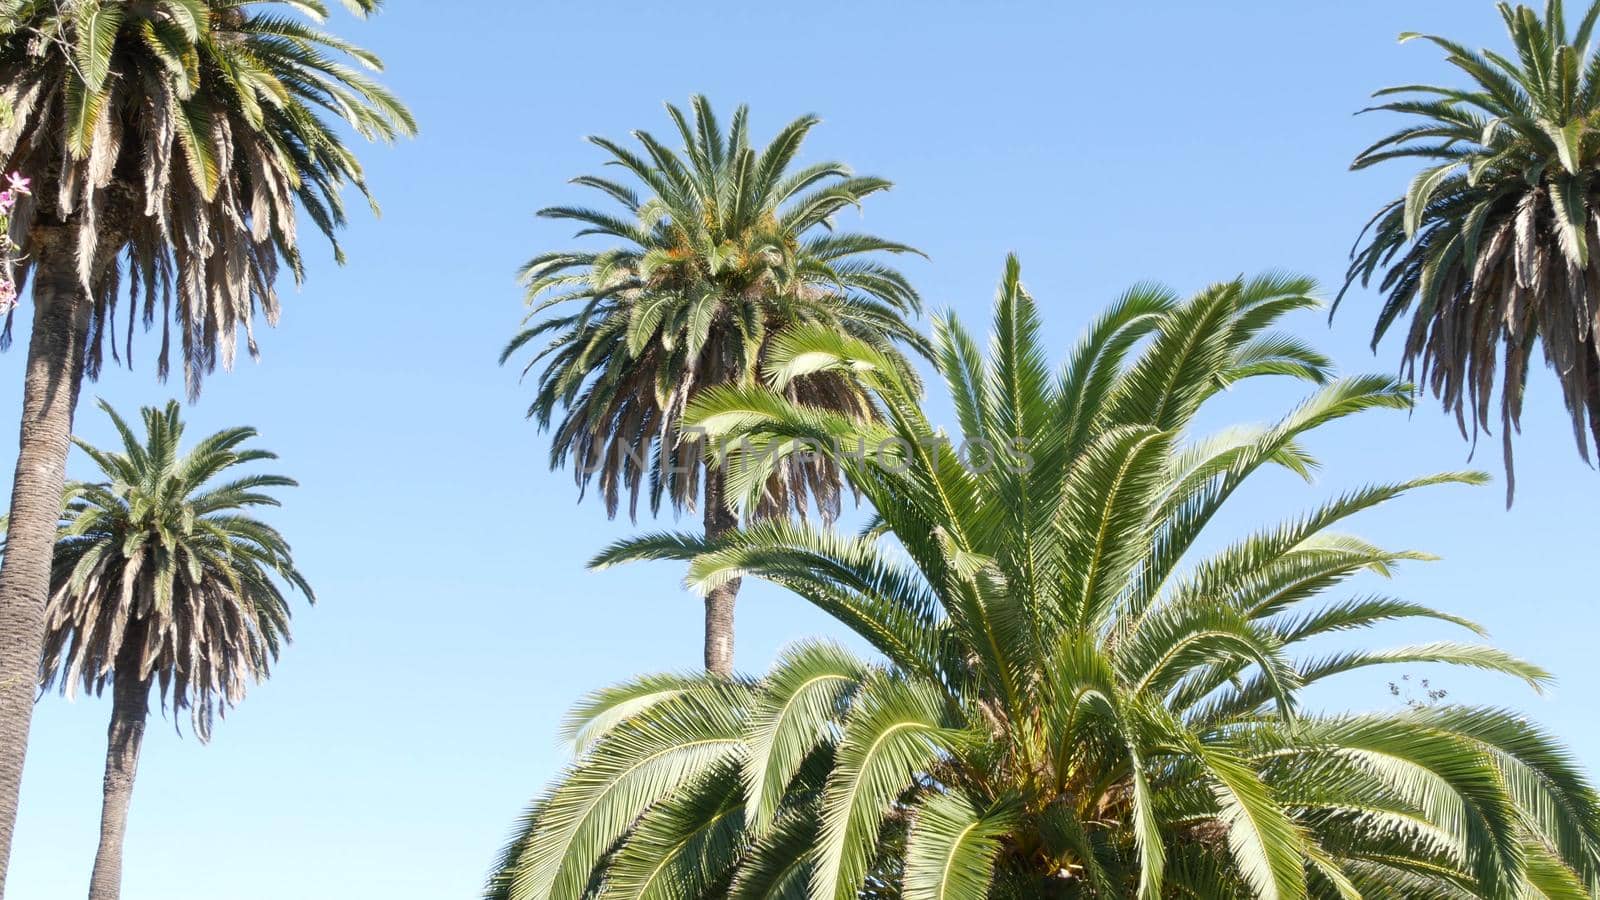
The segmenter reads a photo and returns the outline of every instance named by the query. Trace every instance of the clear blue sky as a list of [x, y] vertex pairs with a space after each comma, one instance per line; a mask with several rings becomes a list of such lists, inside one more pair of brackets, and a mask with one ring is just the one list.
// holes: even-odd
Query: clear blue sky
[[[632, 528], [576, 501], [568, 475], [546, 471], [546, 439], [521, 418], [528, 391], [494, 357], [522, 314], [514, 268], [535, 251], [567, 245], [567, 226], [534, 220], [535, 208], [582, 198], [566, 179], [595, 169], [600, 157], [581, 137], [671, 130], [660, 103], [705, 91], [724, 109], [748, 101], [758, 136], [807, 111], [824, 117], [807, 150], [895, 180], [895, 191], [870, 203], [860, 227], [925, 248], [932, 259], [907, 268], [933, 307], [952, 306], [982, 326], [1005, 252], [1018, 250], [1055, 347], [1064, 349], [1094, 311], [1134, 280], [1156, 278], [1183, 289], [1274, 266], [1307, 272], [1334, 287], [1357, 229], [1409, 176], [1401, 169], [1351, 175], [1347, 161], [1389, 122], [1350, 116], [1381, 85], [1449, 77], [1433, 48], [1395, 43], [1401, 30], [1439, 30], [1475, 45], [1502, 40], [1490, 0], [1075, 3], [549, 3], [394, 0], [375, 21], [333, 26], [387, 58], [390, 82], [413, 106], [425, 132], [416, 142], [364, 152], [384, 218], [354, 217], [344, 269], [314, 250], [308, 286], [287, 298], [283, 326], [263, 336], [264, 360], [214, 378], [188, 415], [193, 433], [253, 423], [302, 485], [275, 515], [323, 602], [296, 612], [295, 639], [276, 672], [203, 746], [157, 719], [148, 735], [127, 845], [126, 900], [277, 900], [303, 897], [420, 900], [473, 897], [513, 818], [565, 758], [554, 737], [560, 714], [578, 694], [638, 671], [694, 667], [699, 661], [700, 611], [669, 564], [587, 575], [583, 560]], [[1547, 696], [1461, 672], [1435, 675], [1455, 698], [1524, 706], [1600, 769], [1594, 570], [1600, 478], [1578, 460], [1546, 374], [1526, 415], [1517, 507], [1506, 513], [1500, 488], [1440, 488], [1358, 520], [1360, 534], [1441, 554], [1443, 562], [1405, 567], [1389, 590], [1481, 620], [1500, 645], [1544, 663], [1561, 681]], [[38, 706], [9, 888], [15, 900], [81, 897], [94, 851], [108, 704], [48, 696]], [[1463, 466], [1468, 448], [1431, 404], [1413, 415], [1379, 414], [1326, 431], [1315, 446], [1328, 465], [1316, 487], [1274, 481], [1243, 497], [1228, 526], [1275, 520], [1355, 482]], [[740, 601], [739, 662], [762, 669], [788, 639], [837, 629], [790, 597], [750, 586]], [[1292, 323], [1351, 371], [1393, 369], [1395, 350], [1367, 351], [1373, 296], [1358, 293], [1333, 325], [1313, 314]], [[94, 441], [109, 438], [95, 395], [129, 410], [176, 394], [153, 379], [148, 340], [136, 372], [114, 371], [86, 390], [78, 432]], [[1369, 672], [1321, 695], [1327, 703], [1362, 708], [1390, 706], [1385, 672]], [[1263, 420], [1281, 412], [1293, 392], [1240, 392], [1224, 418]], [[16, 421], [22, 353], [0, 356], [0, 423]], [[1393, 640], [1456, 636], [1431, 628], [1394, 628]], [[1475, 462], [1499, 473], [1493, 444]]]

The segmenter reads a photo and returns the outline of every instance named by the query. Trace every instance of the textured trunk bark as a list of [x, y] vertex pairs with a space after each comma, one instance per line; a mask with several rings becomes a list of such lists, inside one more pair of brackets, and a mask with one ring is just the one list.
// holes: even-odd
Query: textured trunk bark
[[[138, 680], [134, 675], [137, 671], [137, 658], [132, 658], [126, 666], [119, 658], [114, 684], [114, 703], [108, 734], [107, 758], [103, 784], [103, 807], [99, 842], [88, 894], [89, 900], [117, 900], [120, 893], [123, 843], [127, 819], [148, 712], [149, 680]], [[139, 642], [129, 641], [128, 646], [137, 646]]]
[[[705, 626], [704, 663], [708, 673], [730, 678], [733, 673], [734, 647], [734, 622], [735, 604], [741, 580], [735, 579], [710, 591], [705, 598]], [[721, 470], [707, 468], [704, 495], [704, 524], [708, 538], [717, 538], [737, 528], [738, 520], [723, 504], [723, 474]]]
[[74, 410], [80, 389], [90, 306], [78, 282], [73, 250], [63, 234], [35, 242], [32, 298], [35, 308], [26, 366], [19, 448], [11, 498], [9, 525], [0, 582], [0, 898], [3, 893], [18, 805], [20, 785], [37, 685], [44, 633], [44, 613]]

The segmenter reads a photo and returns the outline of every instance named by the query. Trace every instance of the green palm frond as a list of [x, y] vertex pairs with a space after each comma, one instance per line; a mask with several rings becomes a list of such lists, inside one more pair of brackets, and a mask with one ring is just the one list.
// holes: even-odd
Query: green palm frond
[[1403, 367], [1427, 386], [1474, 439], [1496, 422], [1502, 433], [1509, 503], [1514, 491], [1512, 452], [1536, 342], [1558, 377], [1580, 455], [1589, 460], [1589, 440], [1600, 442], [1600, 270], [1600, 240], [1592, 225], [1600, 183], [1600, 143], [1594, 126], [1600, 111], [1600, 57], [1589, 41], [1600, 5], [1591, 1], [1577, 30], [1569, 33], [1560, 3], [1548, 4], [1542, 15], [1523, 5], [1498, 4], [1515, 54], [1511, 59], [1493, 51], [1478, 52], [1436, 35], [1406, 34], [1402, 40], [1423, 39], [1441, 50], [1469, 87], [1409, 85], [1381, 90], [1373, 110], [1406, 115], [1411, 123], [1377, 141], [1356, 157], [1352, 167], [1359, 170], [1392, 160], [1424, 161], [1402, 196], [1378, 211], [1356, 243], [1341, 296], [1353, 285], [1376, 286], [1383, 298], [1373, 336], [1374, 347], [1403, 316], [1411, 317], [1402, 344]]
[[[667, 110], [682, 145], [676, 149], [647, 132], [635, 132], [639, 151], [602, 137], [590, 139], [639, 185], [584, 175], [573, 183], [598, 191], [622, 208], [617, 212], [566, 206], [546, 208], [540, 216], [577, 223], [580, 232], [618, 242], [610, 251], [544, 253], [530, 260], [521, 272], [531, 312], [501, 358], [503, 362], [544, 339], [553, 341], [527, 365], [538, 373], [528, 416], [554, 431], [551, 466], [570, 466], [580, 492], [597, 482], [609, 515], [616, 515], [626, 497], [630, 518], [646, 496], [650, 510], [696, 508], [711, 481], [701, 479], [702, 441], [679, 437], [684, 408], [718, 385], [753, 385], [769, 372], [776, 338], [789, 326], [806, 325], [863, 341], [910, 373], [903, 351], [926, 354], [927, 343], [908, 321], [921, 311], [921, 298], [902, 274], [882, 263], [882, 257], [918, 253], [901, 242], [833, 229], [832, 215], [890, 187], [884, 179], [856, 177], [842, 163], [795, 164], [806, 137], [820, 120], [804, 116], [782, 127], [765, 149], [750, 148], [746, 112], [742, 106], [724, 130], [705, 97], [695, 96], [688, 112], [668, 103]], [[769, 516], [815, 508], [829, 519], [838, 505], [839, 473], [823, 460], [803, 463], [790, 459], [772, 469], [752, 492], [755, 512]], [[789, 395], [858, 419], [872, 414], [849, 378], [814, 372], [791, 383]], [[556, 308], [583, 309], [580, 315], [562, 316]]]
[[1003, 849], [1003, 841], [1019, 820], [1021, 811], [1014, 802], [1003, 802], [983, 811], [962, 794], [950, 793], [935, 796], [920, 807], [907, 839], [904, 893], [906, 900], [952, 900], [956, 898], [985, 896], [991, 879], [994, 862]]
[[227, 429], [200, 440], [185, 453], [180, 450], [184, 428], [177, 403], [142, 410], [142, 437], [105, 402], [100, 403], [124, 444], [118, 452], [76, 441], [107, 481], [69, 485], [53, 562], [41, 680], [70, 694], [79, 688], [98, 694], [119, 678], [159, 683], [164, 703], [174, 712], [189, 710], [197, 736], [208, 739], [214, 717], [240, 701], [250, 683], [266, 678], [289, 634], [288, 592], [300, 592], [312, 603], [316, 596], [293, 562], [288, 544], [276, 530], [243, 512], [253, 506], [277, 506], [276, 498], [257, 489], [294, 486], [293, 479], [258, 473], [214, 484], [238, 466], [276, 457], [267, 451], [242, 446], [257, 435], [253, 428]]
[[610, 730], [570, 770], [570, 776], [540, 802], [539, 833], [521, 845], [514, 864], [519, 872], [511, 882], [512, 896], [584, 897], [592, 871], [641, 814], [677, 791], [737, 762], [740, 733], [738, 714], [745, 700], [744, 693], [726, 685], [717, 698], [693, 694], [654, 705]]
[[[94, 317], [84, 364], [89, 377], [97, 376], [106, 354], [131, 364], [136, 319], [149, 329], [160, 319], [159, 375], [165, 377], [176, 349], [191, 398], [218, 363], [231, 367], [240, 343], [254, 356], [257, 323], [276, 324], [281, 307], [276, 282], [285, 266], [299, 281], [303, 270], [297, 222], [302, 216], [330, 240], [336, 260], [344, 260], [335, 235], [345, 223], [343, 189], [352, 186], [375, 207], [359, 161], [329, 120], [335, 118], [365, 139], [389, 141], [416, 133], [416, 120], [396, 97], [362, 71], [383, 68], [378, 57], [318, 27], [327, 10], [314, 1], [289, 4], [300, 17], [281, 15], [282, 4], [233, 0], [78, 0], [17, 2], [0, 42], [0, 103], [14, 113], [10, 126], [0, 130], [0, 167], [32, 178], [34, 194], [21, 199], [12, 220], [24, 275], [48, 255], [53, 265], [73, 267]], [[347, 0], [345, 7], [363, 14], [376, 10], [377, 0]], [[115, 316], [120, 301], [128, 307], [121, 335]]]
[[[1550, 673], [1485, 644], [1436, 641], [1382, 650], [1348, 640], [1402, 618], [1482, 632], [1469, 620], [1398, 597], [1343, 593], [1357, 574], [1389, 577], [1429, 556], [1336, 532], [1350, 517], [1417, 492], [1485, 481], [1470, 471], [1362, 486], [1230, 541], [1220, 530], [1232, 497], [1258, 472], [1281, 466], [1313, 485], [1315, 440], [1322, 428], [1357, 414], [1410, 408], [1410, 389], [1384, 376], [1335, 377], [1320, 353], [1273, 330], [1285, 316], [1315, 306], [1307, 280], [1278, 274], [1221, 283], [1186, 299], [1150, 284], [1133, 289], [1095, 322], [1056, 375], [1040, 350], [1037, 309], [1011, 260], [1000, 282], [994, 338], [986, 356], [954, 317], [938, 319], [935, 364], [954, 398], [959, 434], [949, 438], [924, 415], [916, 386], [874, 345], [803, 325], [774, 340], [769, 382], [706, 390], [684, 412], [690, 426], [780, 460], [807, 452], [824, 454], [873, 507], [873, 520], [859, 534], [792, 520], [754, 522], [711, 539], [655, 534], [615, 544], [596, 564], [667, 558], [688, 562], [690, 586], [704, 593], [751, 576], [790, 590], [850, 629], [881, 655], [870, 663], [829, 644], [796, 644], [759, 681], [704, 681], [728, 694], [718, 752], [680, 783], [658, 779], [618, 808], [592, 842], [555, 857], [571, 820], [550, 812], [550, 802], [647, 757], [649, 747], [606, 748], [611, 735], [694, 717], [672, 712], [685, 685], [669, 675], [627, 683], [583, 704], [574, 719], [609, 729], [530, 811], [511, 847], [550, 846], [548, 858], [518, 849], [503, 860], [490, 895], [520, 900], [632, 891], [637, 859], [654, 858], [692, 898], [1195, 898], [1491, 898], [1580, 896], [1600, 883], [1600, 796], [1564, 748], [1516, 714], [1471, 706], [1349, 716], [1312, 707], [1306, 686], [1374, 665], [1434, 663], [1480, 668], [1543, 688]], [[1208, 404], [1230, 384], [1259, 376], [1307, 386], [1308, 397], [1271, 424], [1201, 432]], [[851, 380], [879, 413], [861, 420], [783, 392], [784, 384], [822, 371]], [[767, 469], [733, 455], [729, 484], [750, 488]], [[737, 769], [740, 796], [708, 795], [700, 787]], [[991, 446], [983, 456], [957, 453], [955, 441]], [[704, 837], [738, 815], [741, 833]], [[558, 888], [548, 872], [571, 864]]]
[[866, 682], [843, 729], [834, 766], [821, 800], [821, 824], [811, 885], [812, 898], [852, 899], [866, 878], [876, 853], [876, 839], [885, 817], [904, 792], [916, 785], [920, 776], [965, 738], [959, 722], [952, 722], [943, 697], [929, 684], [884, 676]]
[[747, 755], [743, 765], [746, 800], [745, 821], [758, 833], [777, 816], [785, 793], [808, 756], [831, 738], [831, 731], [842, 726], [842, 715], [869, 672], [854, 655], [832, 644], [804, 643], [790, 648], [774, 666], [751, 712], [746, 734]]
[[607, 896], [623, 900], [685, 900], [714, 893], [730, 874], [749, 840], [743, 816], [743, 797], [737, 768], [730, 765], [710, 771], [700, 780], [649, 809], [636, 823], [624, 848], [608, 862]]

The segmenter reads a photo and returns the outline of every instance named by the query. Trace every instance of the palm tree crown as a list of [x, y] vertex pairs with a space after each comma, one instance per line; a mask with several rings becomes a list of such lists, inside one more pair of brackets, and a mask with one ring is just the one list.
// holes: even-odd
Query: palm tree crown
[[[1345, 518], [1424, 485], [1483, 480], [1470, 472], [1360, 488], [1205, 555], [1193, 548], [1244, 481], [1269, 468], [1309, 477], [1318, 466], [1302, 440], [1320, 426], [1365, 410], [1407, 408], [1409, 390], [1386, 377], [1328, 380], [1327, 360], [1291, 337], [1267, 331], [1283, 314], [1311, 306], [1309, 282], [1277, 275], [1220, 284], [1186, 300], [1149, 285], [1131, 290], [1098, 319], [1054, 375], [1039, 344], [1037, 314], [1012, 260], [1001, 287], [989, 359], [952, 317], [939, 321], [936, 358], [973, 457], [964, 459], [923, 414], [897, 368], [873, 347], [824, 329], [800, 328], [779, 339], [765, 370], [772, 385], [719, 388], [690, 405], [685, 421], [750, 443], [729, 462], [729, 485], [757, 486], [776, 456], [826, 452], [871, 502], [877, 517], [861, 535], [790, 520], [760, 522], [718, 539], [667, 533], [620, 542], [596, 560], [688, 559], [691, 583], [704, 591], [731, 577], [758, 576], [790, 589], [842, 621], [884, 658], [870, 662], [829, 644], [800, 644], [759, 681], [653, 675], [601, 692], [575, 710], [569, 729], [579, 757], [529, 812], [490, 886], [490, 897], [518, 900], [667, 897], [798, 898], [1156, 897], [1510, 897], [1532, 884], [1549, 896], [1580, 896], [1600, 883], [1600, 803], [1569, 757], [1513, 713], [1456, 706], [1390, 714], [1330, 715], [1306, 710], [1301, 691], [1327, 677], [1380, 663], [1435, 660], [1502, 671], [1540, 685], [1544, 672], [1483, 645], [1450, 643], [1310, 656], [1314, 639], [1399, 618], [1458, 619], [1397, 598], [1325, 596], [1347, 578], [1424, 557], [1333, 532]], [[1193, 434], [1197, 412], [1225, 387], [1266, 374], [1319, 383], [1305, 401], [1271, 426]], [[789, 380], [819, 371], [846, 373], [871, 394], [880, 418], [864, 422], [782, 396]]]
[[[1407, 370], [1421, 369], [1419, 377], [1456, 416], [1464, 435], [1487, 429], [1497, 416], [1505, 450], [1508, 502], [1512, 494], [1512, 433], [1517, 430], [1536, 342], [1559, 378], [1580, 454], [1587, 460], [1589, 438], [1600, 439], [1600, 242], [1597, 193], [1600, 189], [1600, 57], [1590, 48], [1600, 6], [1593, 2], [1570, 34], [1560, 0], [1549, 0], [1542, 17], [1527, 6], [1498, 5], [1516, 53], [1512, 59], [1490, 50], [1478, 52], [1441, 36], [1405, 34], [1437, 44], [1471, 83], [1462, 88], [1410, 84], [1377, 92], [1387, 100], [1373, 109], [1409, 115], [1416, 120], [1362, 151], [1352, 166], [1358, 170], [1397, 158], [1428, 161], [1402, 196], [1382, 207], [1358, 242], [1344, 287], [1378, 278], [1385, 300], [1374, 331], [1374, 346], [1403, 314], [1411, 313], [1403, 350]], [[1501, 394], [1498, 415], [1491, 409], [1498, 369]]]
[[247, 514], [251, 508], [279, 505], [264, 489], [295, 485], [290, 478], [262, 473], [232, 477], [235, 467], [277, 457], [269, 451], [244, 447], [257, 433], [250, 427], [231, 428], [209, 436], [180, 457], [178, 448], [184, 430], [176, 401], [164, 409], [144, 408], [142, 441], [110, 407], [101, 403], [122, 437], [123, 452], [107, 452], [76, 441], [104, 473], [105, 483], [70, 485], [53, 567], [43, 671], [44, 684], [69, 693], [79, 686], [98, 694], [111, 680], [159, 681], [162, 697], [174, 712], [189, 709], [197, 735], [208, 738], [214, 714], [238, 703], [250, 683], [265, 678], [287, 639], [290, 614], [285, 587], [314, 600], [313, 592], [292, 561], [289, 546], [276, 530]]
[[[532, 258], [521, 272], [532, 308], [525, 327], [504, 350], [502, 363], [543, 336], [553, 337], [527, 362], [526, 373], [544, 364], [528, 414], [546, 428], [561, 409], [551, 450], [552, 468], [571, 461], [580, 491], [596, 476], [609, 513], [615, 515], [625, 492], [633, 515], [646, 484], [652, 512], [666, 499], [675, 508], [693, 508], [699, 500], [701, 442], [679, 439], [679, 421], [686, 404], [707, 386], [753, 380], [776, 332], [790, 323], [823, 323], [894, 354], [896, 344], [922, 350], [926, 342], [905, 319], [920, 312], [920, 299], [905, 277], [873, 256], [914, 252], [904, 245], [869, 235], [834, 231], [836, 214], [891, 186], [882, 178], [855, 176], [839, 162], [793, 167], [804, 139], [819, 119], [806, 115], [785, 126], [764, 150], [750, 147], [747, 109], [738, 108], [725, 134], [705, 97], [692, 100], [692, 119], [670, 103], [667, 108], [684, 145], [676, 152], [647, 132], [634, 132], [643, 154], [601, 137], [589, 138], [646, 190], [592, 175], [573, 179], [623, 207], [620, 215], [584, 207], [551, 207], [539, 215], [582, 224], [579, 236], [598, 235], [621, 243], [606, 249], [552, 251]], [[832, 467], [794, 463], [772, 480], [762, 506], [767, 512], [804, 511], [813, 497], [826, 516], [837, 502], [838, 483]], [[845, 412], [868, 412], [845, 379], [821, 373], [791, 385], [795, 396]]]
[[[0, 134], [2, 167], [32, 178], [34, 195], [19, 199], [12, 235], [24, 255], [23, 278], [43, 254], [75, 255], [78, 278], [94, 306], [85, 363], [93, 378], [108, 342], [114, 359], [119, 357], [112, 316], [124, 282], [129, 290], [128, 315], [121, 353], [131, 357], [134, 319], [150, 326], [159, 314], [163, 333], [158, 369], [166, 375], [171, 341], [166, 330], [175, 322], [184, 373], [191, 395], [218, 360], [231, 365], [239, 330], [253, 354], [255, 313], [275, 324], [280, 307], [274, 285], [281, 260], [299, 279], [302, 269], [295, 224], [298, 209], [328, 238], [346, 221], [340, 191], [348, 183], [367, 193], [361, 165], [321, 112], [333, 113], [365, 137], [388, 139], [416, 131], [411, 114], [388, 91], [339, 57], [374, 71], [382, 67], [376, 56], [300, 20], [276, 13], [276, 4], [226, 0], [23, 0], [14, 15], [15, 29], [0, 41], [0, 101], [13, 109], [13, 121]], [[321, 0], [303, 0], [292, 7], [319, 20], [328, 13]], [[346, 0], [345, 7], [362, 14], [377, 8], [380, 0]]]

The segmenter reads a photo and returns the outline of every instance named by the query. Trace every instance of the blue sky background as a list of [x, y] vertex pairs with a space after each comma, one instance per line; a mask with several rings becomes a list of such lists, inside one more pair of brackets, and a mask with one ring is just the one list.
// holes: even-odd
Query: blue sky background
[[[1159, 279], [1187, 292], [1239, 273], [1278, 267], [1309, 273], [1335, 288], [1356, 230], [1410, 178], [1404, 167], [1351, 175], [1347, 161], [1391, 122], [1351, 115], [1377, 86], [1451, 77], [1432, 47], [1395, 44], [1401, 30], [1434, 29], [1475, 45], [1503, 42], [1489, 0], [1076, 3], [535, 3], [395, 0], [371, 23], [337, 17], [334, 28], [387, 58], [390, 82], [413, 106], [425, 131], [417, 141], [363, 153], [386, 212], [380, 222], [355, 214], [343, 269], [314, 249], [308, 286], [287, 298], [283, 326], [263, 336], [264, 361], [212, 379], [188, 415], [192, 435], [252, 423], [301, 485], [274, 515], [322, 600], [296, 612], [296, 639], [275, 673], [202, 745], [157, 718], [149, 732], [127, 841], [127, 900], [279, 900], [286, 898], [470, 899], [521, 808], [565, 759], [554, 735], [561, 712], [582, 692], [640, 671], [695, 667], [700, 659], [699, 607], [668, 564], [585, 574], [584, 559], [633, 528], [576, 499], [568, 474], [546, 471], [546, 439], [521, 417], [529, 391], [494, 358], [522, 315], [514, 268], [534, 251], [567, 245], [569, 227], [532, 218], [537, 207], [587, 198], [565, 182], [601, 162], [583, 135], [671, 130], [660, 103], [705, 91], [726, 112], [748, 101], [758, 138], [805, 111], [823, 116], [806, 156], [839, 158], [898, 185], [848, 224], [923, 247], [932, 258], [905, 265], [933, 308], [954, 307], [982, 331], [1005, 252], [1018, 251], [1058, 356], [1098, 308], [1136, 280]], [[1565, 739], [1592, 770], [1600, 767], [1594, 562], [1600, 479], [1578, 460], [1549, 375], [1540, 373], [1524, 422], [1517, 507], [1505, 512], [1501, 488], [1437, 488], [1360, 518], [1355, 531], [1381, 542], [1430, 550], [1444, 561], [1406, 567], [1386, 590], [1480, 620], [1500, 645], [1548, 666], [1560, 683], [1542, 698], [1504, 680], [1419, 670], [1459, 699], [1523, 707]], [[80, 897], [94, 852], [108, 703], [48, 696], [38, 705], [9, 887], [15, 900]], [[1241, 497], [1218, 538], [1295, 512], [1351, 484], [1464, 466], [1468, 448], [1431, 404], [1413, 414], [1375, 414], [1324, 431], [1314, 444], [1327, 468], [1315, 486], [1270, 479]], [[790, 596], [749, 585], [740, 603], [739, 663], [758, 671], [793, 637], [839, 630]], [[1313, 313], [1291, 323], [1350, 371], [1392, 371], [1397, 351], [1366, 349], [1375, 298], [1357, 292], [1332, 326]], [[110, 438], [96, 395], [129, 412], [181, 391], [154, 381], [148, 340], [134, 372], [112, 371], [86, 391], [77, 431], [94, 442]], [[1225, 399], [1216, 422], [1272, 419], [1299, 396], [1299, 389], [1249, 388]], [[1320, 693], [1322, 702], [1355, 709], [1394, 706], [1384, 684], [1400, 673], [1368, 671]], [[0, 420], [16, 422], [22, 355], [16, 347], [0, 361]], [[1424, 625], [1388, 629], [1393, 641], [1457, 636]], [[1475, 461], [1499, 475], [1497, 443]]]

